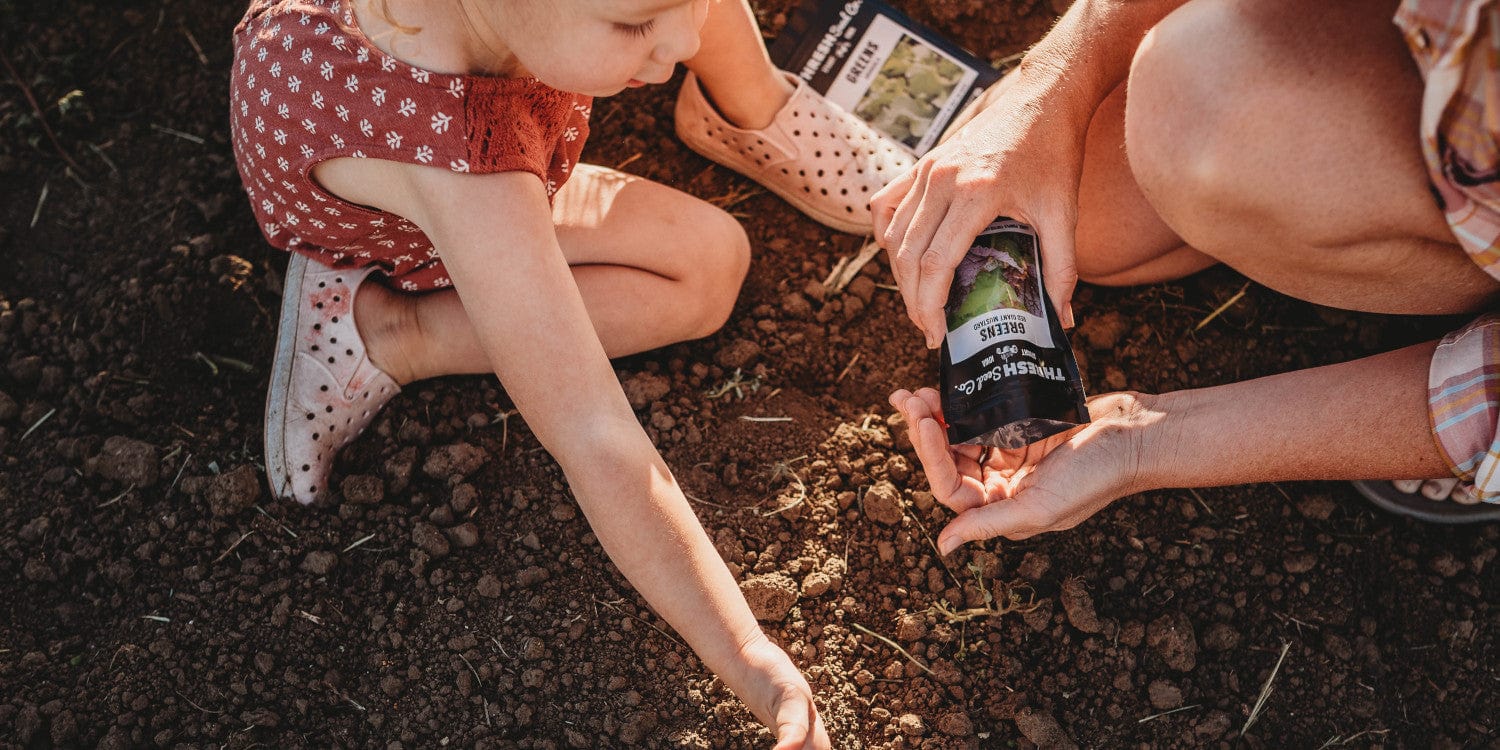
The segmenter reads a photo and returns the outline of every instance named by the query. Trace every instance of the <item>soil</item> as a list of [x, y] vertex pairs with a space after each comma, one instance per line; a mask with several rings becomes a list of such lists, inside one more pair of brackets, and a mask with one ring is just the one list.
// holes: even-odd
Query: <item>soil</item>
[[[235, 175], [225, 130], [228, 39], [242, 2], [0, 3], [0, 112], [0, 352], [0, 622], [0, 747], [769, 747], [769, 735], [644, 604], [603, 555], [562, 480], [493, 378], [447, 378], [411, 386], [340, 460], [332, 502], [310, 510], [268, 498], [260, 461], [261, 410], [284, 256], [261, 241]], [[994, 541], [941, 560], [930, 543], [950, 512], [934, 504], [884, 396], [895, 388], [934, 383], [937, 365], [907, 324], [881, 258], [841, 292], [823, 290], [830, 269], [863, 241], [818, 227], [752, 184], [693, 155], [672, 136], [672, 85], [599, 103], [587, 158], [679, 186], [741, 215], [757, 255], [731, 323], [713, 337], [618, 361], [619, 377], [768, 629], [808, 673], [839, 748], [1112, 747], [1486, 747], [1495, 745], [1500, 648], [1495, 527], [1439, 528], [1380, 514], [1340, 482], [1161, 491], [1126, 498], [1075, 530], [1017, 543]], [[1171, 285], [1079, 292], [1076, 344], [1090, 388], [1159, 391], [1227, 382], [1386, 350], [1451, 328], [1455, 322], [1350, 314], [1292, 301], [1220, 268]], [[897, 3], [958, 42], [998, 61], [1042, 35], [1057, 13], [1049, 3], [944, 0]], [[789, 0], [757, 4], [768, 34], [782, 28]], [[46, 111], [43, 129], [19, 82]]]

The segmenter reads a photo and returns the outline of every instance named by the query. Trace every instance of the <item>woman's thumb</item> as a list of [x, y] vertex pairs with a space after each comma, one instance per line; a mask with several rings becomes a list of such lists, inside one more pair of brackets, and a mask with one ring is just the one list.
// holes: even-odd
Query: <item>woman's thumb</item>
[[981, 541], [1000, 536], [1008, 536], [1026, 527], [1025, 506], [1016, 500], [1000, 500], [959, 513], [940, 533], [938, 543], [940, 554], [948, 555], [963, 544], [974, 541]]

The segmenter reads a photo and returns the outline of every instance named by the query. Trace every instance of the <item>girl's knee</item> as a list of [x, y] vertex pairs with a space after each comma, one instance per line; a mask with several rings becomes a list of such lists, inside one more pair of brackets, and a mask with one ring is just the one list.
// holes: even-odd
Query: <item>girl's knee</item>
[[711, 335], [727, 322], [749, 268], [751, 254], [748, 236], [739, 222], [727, 213], [710, 206], [695, 235], [698, 245], [691, 268], [692, 278], [688, 285], [693, 299], [697, 301], [699, 336]]

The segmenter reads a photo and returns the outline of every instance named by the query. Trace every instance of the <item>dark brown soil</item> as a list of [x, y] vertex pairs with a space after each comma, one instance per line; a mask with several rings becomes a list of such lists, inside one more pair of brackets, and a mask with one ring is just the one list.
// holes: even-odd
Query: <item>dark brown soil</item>
[[[341, 460], [333, 504], [312, 510], [268, 499], [259, 462], [262, 399], [284, 257], [260, 241], [236, 178], [225, 136], [228, 36], [242, 3], [126, 0], [94, 4], [0, 0], [0, 54], [17, 73], [0, 75], [0, 388], [0, 746], [10, 747], [767, 747], [768, 735], [636, 596], [603, 555], [562, 480], [492, 378], [451, 378], [412, 386]], [[757, 256], [734, 317], [719, 335], [617, 363], [648, 428], [694, 498], [704, 524], [779, 640], [808, 672], [839, 747], [1493, 747], [1500, 657], [1495, 527], [1441, 529], [1380, 515], [1338, 483], [1166, 491], [1127, 498], [1075, 531], [936, 557], [930, 541], [950, 513], [933, 503], [884, 401], [889, 390], [934, 382], [935, 362], [910, 331], [879, 259], [846, 292], [823, 294], [821, 281], [861, 240], [824, 231], [754, 186], [692, 154], [671, 135], [672, 86], [600, 102], [588, 156], [728, 204], [745, 219]], [[1078, 349], [1092, 388], [1162, 390], [1218, 383], [1340, 360], [1414, 341], [1452, 324], [1319, 310], [1256, 286], [1200, 331], [1195, 326], [1246, 282], [1218, 269], [1174, 285], [1080, 292]], [[1040, 36], [1054, 17], [1049, 3], [945, 0], [900, 5], [970, 48], [1000, 59]], [[1036, 605], [1030, 613], [951, 617], [1009, 591]], [[780, 29], [788, 0], [759, 4], [767, 31]], [[58, 143], [40, 125], [18, 82], [35, 95]], [[1285, 649], [1257, 721], [1243, 730]]]

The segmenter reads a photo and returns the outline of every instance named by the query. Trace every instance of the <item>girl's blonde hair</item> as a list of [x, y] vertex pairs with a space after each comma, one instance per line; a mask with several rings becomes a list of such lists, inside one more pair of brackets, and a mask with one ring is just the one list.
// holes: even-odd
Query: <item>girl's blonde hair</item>
[[405, 34], [414, 34], [422, 30], [420, 27], [406, 25], [399, 22], [393, 17], [389, 7], [389, 0], [378, 0], [378, 5], [376, 9], [384, 20], [389, 24], [398, 32]]

